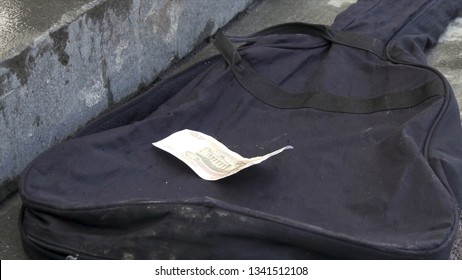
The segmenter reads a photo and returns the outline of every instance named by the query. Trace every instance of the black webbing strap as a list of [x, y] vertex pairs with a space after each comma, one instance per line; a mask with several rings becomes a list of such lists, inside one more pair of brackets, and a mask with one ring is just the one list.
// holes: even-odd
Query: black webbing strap
[[[270, 81], [264, 78], [255, 71], [247, 61], [243, 60], [235, 48], [226, 35], [222, 32], [218, 31], [215, 37], [215, 45], [227, 62], [235, 76], [243, 87], [261, 101], [277, 108], [285, 109], [312, 108], [325, 111], [334, 112], [365, 114], [388, 110], [409, 108], [415, 106], [432, 97], [444, 95], [444, 88], [441, 80], [436, 80], [429, 82], [418, 88], [405, 91], [400, 91], [391, 93], [387, 93], [381, 96], [365, 99], [334, 95], [327, 93], [305, 90], [297, 92], [290, 92], [286, 91]], [[355, 43], [358, 37], [348, 35], [351, 33], [342, 33], [334, 36], [340, 36], [343, 40]], [[330, 36], [334, 34], [327, 30], [325, 32], [317, 28], [323, 35]], [[372, 45], [364, 46], [369, 51], [378, 45], [374, 43]]]
[[247, 36], [228, 36], [230, 41], [238, 43], [254, 42], [260, 38], [265, 36], [281, 34], [302, 34], [320, 37], [332, 42], [368, 51], [376, 55], [382, 59], [386, 60], [384, 53], [385, 46], [383, 42], [375, 38], [368, 36], [351, 32], [343, 31], [338, 31], [325, 25], [303, 23], [299, 22], [294, 22], [292, 23], [287, 23], [273, 26]]

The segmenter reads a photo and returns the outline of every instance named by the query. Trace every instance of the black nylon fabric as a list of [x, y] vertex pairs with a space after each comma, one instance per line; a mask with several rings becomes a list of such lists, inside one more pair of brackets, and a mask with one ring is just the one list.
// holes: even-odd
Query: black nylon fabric
[[332, 26], [334, 28], [345, 31], [352, 31], [374, 37], [388, 44], [389, 51], [392, 52], [393, 57], [415, 62], [426, 63], [425, 51], [436, 45], [439, 37], [446, 27], [451, 19], [457, 16], [462, 6], [462, 1], [428, 0], [403, 0], [399, 1], [377, 0], [363, 0], [351, 5], [348, 9], [337, 16]]
[[[377, 98], [391, 92], [407, 92], [430, 83], [438, 83], [443, 93], [406, 108], [395, 108], [364, 114], [324, 111], [313, 108], [279, 109], [261, 101], [243, 87], [225, 61], [218, 57], [211, 58], [165, 81], [155, 88], [83, 129], [76, 137], [41, 154], [22, 174], [20, 189], [24, 205], [21, 227], [24, 244], [49, 257], [77, 255], [83, 258], [191, 259], [224, 258], [232, 259], [337, 258], [448, 258], [457, 228], [462, 180], [462, 133], [457, 105], [449, 85], [437, 71], [415, 61], [425, 62], [401, 40], [415, 33], [435, 41], [449, 20], [460, 8], [459, 1], [415, 1], [413, 5], [401, 5], [402, 1], [360, 1], [338, 17], [333, 27], [374, 37], [386, 42], [388, 60], [364, 50], [330, 42], [324, 38], [301, 34], [269, 34], [239, 49], [239, 55], [262, 77], [285, 91], [303, 92], [308, 90], [346, 98]], [[211, 182], [200, 179], [184, 164], [171, 155], [153, 147], [151, 143], [186, 128], [209, 134], [245, 157], [259, 156], [290, 144], [294, 148], [228, 178]], [[430, 31], [414, 22], [437, 14]]]
[[[324, 92], [318, 92], [309, 90], [294, 92], [286, 91], [275, 84], [259, 75], [239, 54], [225, 34], [218, 32], [214, 43], [217, 48], [225, 59], [234, 75], [241, 85], [244, 88], [261, 101], [276, 108], [285, 109], [289, 109], [312, 108], [324, 111], [332, 112], [366, 114], [389, 110], [403, 109], [413, 107], [430, 98], [444, 95], [444, 88], [441, 82], [435, 81], [427, 83], [418, 88], [409, 90], [389, 93], [384, 93], [380, 96], [369, 98], [358, 98], [347, 96], [334, 95]], [[378, 51], [373, 50], [380, 45], [374, 40], [364, 40], [364, 36], [357, 36], [347, 37], [351, 33], [339, 33], [340, 36], [335, 35], [329, 36], [322, 36], [335, 43], [341, 41], [349, 46], [374, 52], [374, 54], [383, 53], [383, 49], [381, 46]], [[335, 33], [329, 31], [327, 26], [325, 34]], [[338, 38], [351, 38], [346, 41]]]

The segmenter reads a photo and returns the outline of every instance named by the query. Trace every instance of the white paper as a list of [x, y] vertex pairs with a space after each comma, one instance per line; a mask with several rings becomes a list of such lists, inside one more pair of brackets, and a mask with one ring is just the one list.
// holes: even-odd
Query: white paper
[[173, 155], [185, 163], [199, 176], [203, 179], [211, 181], [218, 180], [234, 174], [246, 168], [260, 163], [275, 155], [276, 155], [287, 149], [293, 149], [293, 146], [286, 146], [280, 149], [262, 156], [250, 158], [245, 158], [235, 152], [231, 151], [224, 145], [214, 138], [201, 132], [186, 129], [174, 133], [167, 137], [159, 141], [151, 144]]

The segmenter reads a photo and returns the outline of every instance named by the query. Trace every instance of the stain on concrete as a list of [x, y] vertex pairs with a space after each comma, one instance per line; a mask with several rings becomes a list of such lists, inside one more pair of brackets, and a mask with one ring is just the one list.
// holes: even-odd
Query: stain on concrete
[[67, 27], [62, 27], [55, 31], [50, 33], [50, 36], [53, 41], [53, 48], [54, 52], [58, 55], [58, 59], [60, 63], [64, 66], [68, 66], [67, 65], [69, 61], [69, 56], [65, 50], [68, 42], [69, 33], [68, 35]]
[[153, 5], [146, 18], [150, 23], [153, 27], [153, 32], [157, 34], [166, 43], [170, 43], [174, 42], [177, 35], [177, 31], [179, 27], [179, 23], [184, 5], [180, 5], [180, 4], [173, 1], [169, 1], [161, 4], [159, 6]]
[[37, 127], [39, 127], [41, 122], [41, 119], [39, 115], [37, 115], [34, 120], [33, 124]]
[[[6, 129], [7, 128], [9, 127], [9, 123], [6, 112], [5, 113], [6, 109], [5, 111], [6, 108], [3, 102], [0, 99], [0, 109], [1, 115], [3, 118], [5, 125]], [[0, 201], [1, 203], [1, 198]]]
[[102, 59], [101, 70], [103, 83], [103, 87], [107, 89], [107, 97], [108, 107], [111, 107], [114, 103], [114, 95], [112, 91], [111, 86], [110, 79], [109, 79], [107, 71], [108, 71], [108, 67], [106, 59]]
[[11, 72], [15, 74], [18, 80], [20, 81], [21, 85], [25, 85], [27, 83], [30, 73], [30, 64], [31, 60], [29, 57], [31, 49], [31, 47], [28, 47], [19, 54], [3, 62], [3, 66], [10, 69]]
[[0, 99], [5, 93], [5, 89], [4, 91], [7, 82], [7, 78], [6, 75], [0, 75]]
[[[7, 129], [10, 125], [10, 123], [7, 116], [6, 110], [5, 110], [6, 108], [3, 102], [0, 99], [0, 109], [1, 115], [3, 118], [5, 125], [5, 126]], [[0, 204], [2, 200], [0, 198]]]
[[197, 39], [197, 42], [201, 42], [205, 39], [209, 37], [212, 33], [215, 27], [215, 21], [211, 19], [209, 19], [206, 24], [203, 30], [199, 35]]

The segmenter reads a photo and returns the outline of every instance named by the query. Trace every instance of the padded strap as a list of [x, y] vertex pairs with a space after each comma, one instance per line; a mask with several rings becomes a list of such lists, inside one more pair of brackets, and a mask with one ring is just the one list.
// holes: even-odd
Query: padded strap
[[[215, 45], [227, 62], [235, 76], [243, 87], [261, 101], [277, 108], [285, 109], [312, 108], [332, 112], [336, 112], [365, 114], [388, 110], [409, 108], [415, 106], [432, 97], [444, 95], [444, 88], [441, 80], [436, 80], [429, 82], [418, 88], [405, 91], [392, 92], [378, 97], [364, 99], [334, 95], [327, 93], [305, 90], [297, 92], [290, 92], [285, 90], [258, 74], [247, 61], [243, 60], [227, 36], [223, 32], [218, 31], [215, 37]], [[320, 36], [328, 40], [332, 36], [339, 40], [343, 41], [344, 45], [348, 45], [347, 42], [351, 42], [355, 44], [355, 48], [364, 49], [371, 52], [375, 52], [384, 47], [372, 39], [358, 44], [358, 38], [362, 38], [364, 35], [349, 35], [352, 33], [335, 33], [325, 26], [313, 25], [305, 29], [307, 25], [303, 23], [304, 33], [316, 36]], [[266, 34], [273, 34], [282, 30], [279, 25], [278, 27], [267, 29], [247, 37], [240, 37], [254, 40]], [[293, 31], [290, 28], [284, 31]], [[284, 26], [285, 29], [291, 26]], [[298, 35], [300, 31], [295, 31]]]

